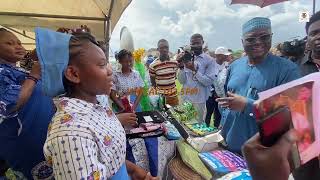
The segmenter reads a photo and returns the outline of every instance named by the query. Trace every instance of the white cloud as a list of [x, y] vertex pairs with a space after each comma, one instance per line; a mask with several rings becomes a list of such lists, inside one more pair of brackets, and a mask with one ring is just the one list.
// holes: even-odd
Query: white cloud
[[270, 17], [271, 14], [272, 16], [272, 11], [270, 7], [265, 7], [262, 11], [262, 9], [256, 6], [247, 6], [243, 5], [246, 7], [240, 7], [238, 11], [234, 11], [234, 13], [238, 18], [243, 19], [248, 19], [254, 17], [260, 16], [265, 17]]
[[112, 52], [119, 50], [120, 44], [120, 32], [122, 27], [124, 26], [128, 27], [131, 32], [133, 36], [134, 43], [136, 48], [142, 47], [147, 48], [153, 47], [154, 42], [154, 38], [161, 34], [161, 32], [157, 31], [157, 21], [160, 22], [161, 15], [156, 13], [152, 13], [152, 8], [156, 8], [152, 2], [153, 1], [137, 0], [133, 0], [129, 7], [125, 11], [119, 21], [114, 30], [110, 42]]
[[249, 5], [230, 5], [223, 0], [134, 0], [124, 14], [116, 28], [113, 35], [111, 45], [114, 49], [118, 48], [118, 38], [121, 26], [126, 25], [133, 34], [136, 47], [150, 48], [155, 46], [157, 41], [161, 38], [165, 38], [169, 40], [172, 52], [178, 47], [187, 43], [192, 33], [199, 33], [203, 34], [211, 49], [220, 46], [225, 46], [237, 49], [241, 48], [241, 42], [240, 38], [241, 32], [241, 27], [244, 22], [253, 17], [259, 16], [270, 17], [272, 21], [274, 34], [274, 42], [278, 42], [290, 39], [291, 37], [304, 35], [304, 24], [298, 22], [298, 12], [305, 9], [311, 11], [311, 1], [306, 4], [306, 0], [295, 0], [263, 8]]
[[192, 7], [197, 1], [195, 0], [158, 0], [161, 7], [167, 9], [175, 10], [179, 9], [180, 11], [183, 10], [188, 10], [189, 8], [189, 11]]
[[208, 33], [213, 31], [213, 28], [212, 23], [206, 20], [198, 21], [198, 19], [201, 19], [199, 14], [197, 12], [193, 11], [189, 13], [183, 14], [182, 12], [178, 11], [177, 10], [177, 15], [179, 20], [178, 22], [174, 22], [171, 17], [164, 16], [161, 20], [161, 27], [165, 30], [169, 31], [169, 33], [175, 37], [181, 37], [187, 34], [198, 33]]
[[[214, 32], [214, 25], [213, 21], [221, 18], [229, 16], [233, 16], [231, 9], [226, 8], [224, 1], [218, 0], [220, 1], [204, 0], [197, 0], [193, 5], [190, 11], [184, 12], [178, 6], [174, 6], [170, 8], [175, 12], [177, 17], [177, 22], [173, 21], [171, 17], [164, 16], [161, 21], [161, 25], [164, 29], [169, 31], [173, 35], [177, 37], [183, 36], [187, 34], [198, 33], [208, 34]], [[164, 0], [160, 0], [160, 2], [162, 1]]]
[[177, 37], [178, 37], [183, 34], [183, 28], [179, 25], [175, 24], [171, 18], [166, 16], [162, 18], [161, 21], [162, 28], [169, 31], [172, 34]]
[[308, 7], [308, 5], [297, 2], [293, 2], [291, 3], [285, 3], [284, 6], [284, 13], [274, 14], [271, 18], [272, 22], [274, 26], [280, 26], [278, 25], [289, 23], [287, 22], [299, 23], [298, 21], [299, 15], [299, 11], [310, 8], [310, 4]]

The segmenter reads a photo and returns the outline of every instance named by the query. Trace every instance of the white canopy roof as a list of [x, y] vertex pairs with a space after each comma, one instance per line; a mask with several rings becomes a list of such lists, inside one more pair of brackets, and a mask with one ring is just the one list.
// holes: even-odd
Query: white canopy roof
[[113, 30], [121, 15], [128, 5], [130, 4], [131, 0], [1, 0], [0, 5], [0, 25], [20, 35], [17, 35], [27, 49], [30, 49], [34, 47], [34, 27], [44, 27], [56, 30], [61, 27], [70, 28], [76, 28], [81, 26], [79, 25], [87, 25], [98, 40], [109, 40], [109, 34]]

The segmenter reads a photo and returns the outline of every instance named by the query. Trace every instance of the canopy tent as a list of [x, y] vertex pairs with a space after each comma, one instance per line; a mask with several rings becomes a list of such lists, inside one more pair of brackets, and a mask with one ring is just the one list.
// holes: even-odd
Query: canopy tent
[[131, 0], [36, 0], [38, 1], [30, 0], [2, 0], [0, 8], [0, 25], [14, 32], [20, 39], [27, 49], [31, 49], [34, 48], [34, 27], [44, 27], [56, 30], [61, 27], [69, 28], [71, 29], [79, 27], [81, 25], [87, 25], [90, 29], [93, 35], [95, 35], [98, 40], [106, 41], [108, 50], [108, 45], [111, 33], [126, 7], [130, 4]]
[[262, 8], [270, 5], [275, 4], [286, 1], [290, 1], [288, 0], [232, 0], [231, 3], [232, 4], [249, 4], [256, 5]]

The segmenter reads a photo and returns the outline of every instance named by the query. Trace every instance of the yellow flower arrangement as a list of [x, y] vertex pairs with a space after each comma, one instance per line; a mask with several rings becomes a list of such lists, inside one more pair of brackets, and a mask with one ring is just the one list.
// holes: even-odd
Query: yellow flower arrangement
[[141, 62], [142, 57], [144, 56], [145, 50], [142, 48], [140, 48], [136, 50], [133, 52], [133, 57], [136, 63], [137, 62]]

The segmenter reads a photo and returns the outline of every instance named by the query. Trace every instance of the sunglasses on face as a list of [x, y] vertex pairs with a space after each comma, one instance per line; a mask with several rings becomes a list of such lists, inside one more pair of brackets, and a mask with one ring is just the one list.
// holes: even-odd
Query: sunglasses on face
[[273, 34], [265, 34], [255, 37], [247, 37], [244, 39], [246, 43], [252, 44], [257, 42], [258, 40], [262, 42], [266, 42], [270, 41]]

